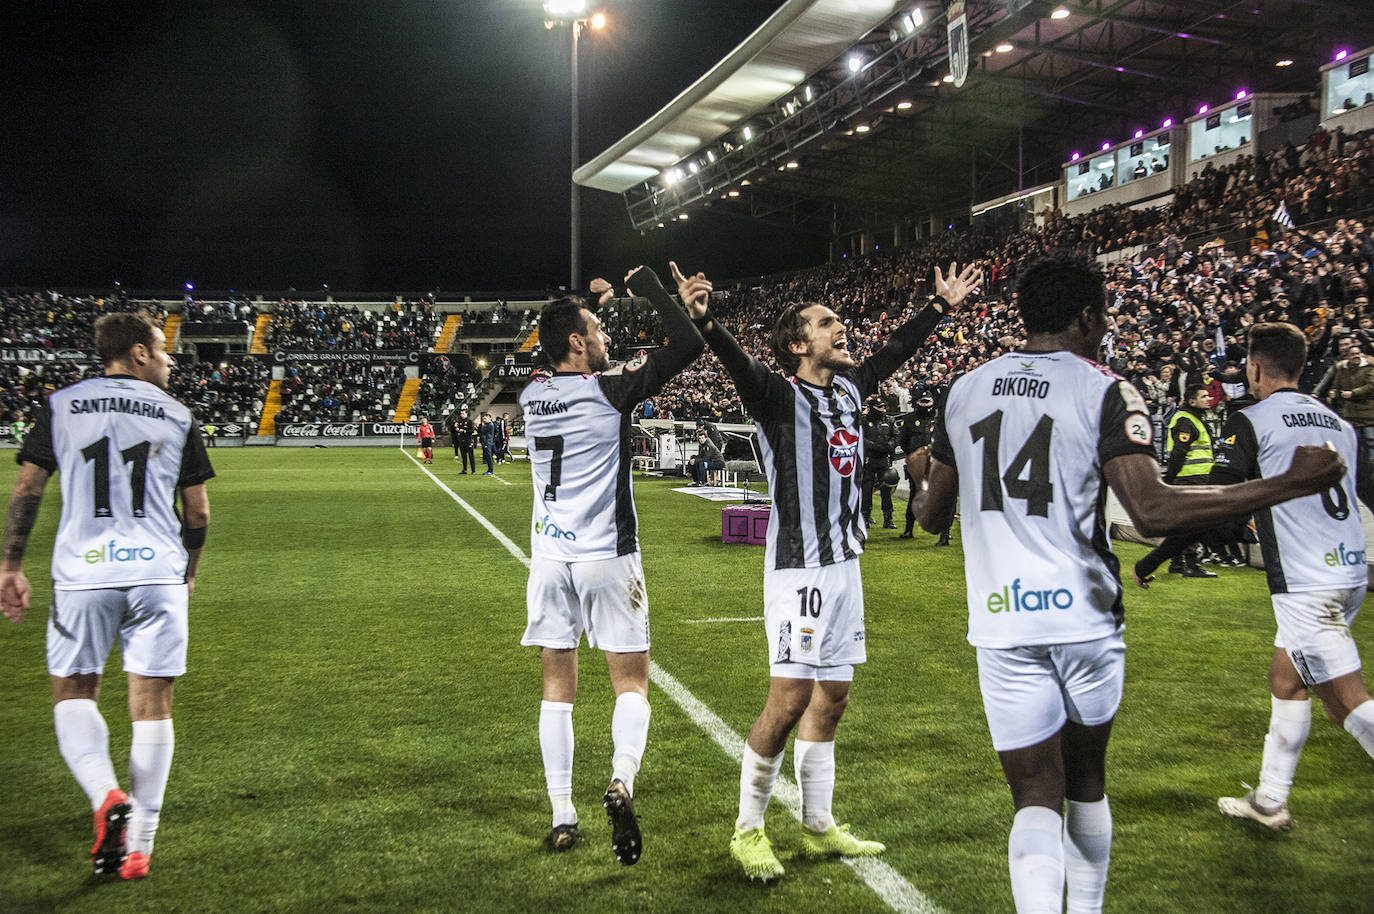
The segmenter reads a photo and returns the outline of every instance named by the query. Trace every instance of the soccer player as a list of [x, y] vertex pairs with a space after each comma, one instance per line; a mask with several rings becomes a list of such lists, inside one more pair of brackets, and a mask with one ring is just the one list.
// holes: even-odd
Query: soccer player
[[689, 310], [733, 380], [745, 408], [757, 423], [773, 506], [766, 535], [764, 595], [770, 678], [766, 705], [748, 735], [742, 758], [739, 809], [729, 850], [749, 878], [767, 882], [785, 874], [765, 832], [765, 814], [782, 762], [788, 736], [795, 727], [794, 766], [802, 797], [803, 845], [808, 855], [874, 856], [886, 849], [880, 842], [856, 839], [832, 817], [835, 732], [848, 702], [855, 666], [866, 661], [863, 594], [858, 558], [867, 539], [861, 503], [863, 452], [862, 408], [866, 399], [926, 341], [948, 307], [958, 305], [977, 285], [982, 275], [973, 265], [958, 273], [953, 265], [947, 279], [936, 269], [936, 298], [894, 333], [883, 349], [859, 366], [849, 352], [847, 328], [836, 313], [822, 304], [790, 303], [779, 315], [771, 334], [771, 349], [786, 379], [743, 350], [733, 336], [710, 315], [706, 300], [694, 301]]
[[1019, 912], [1058, 912], [1063, 908], [1066, 876], [1068, 912], [1100, 911], [1110, 856], [1112, 820], [1104, 788], [1107, 741], [1121, 695], [1124, 665], [1122, 586], [1105, 525], [1105, 478], [1142, 534], [1151, 535], [1207, 527], [1293, 497], [1320, 491], [1339, 478], [1344, 466], [1335, 452], [1298, 447], [1288, 471], [1235, 487], [1166, 485], [1155, 461], [1148, 407], [1137, 389], [1094, 361], [1108, 324], [1104, 276], [1091, 259], [1059, 254], [1030, 263], [1021, 274], [1017, 292], [1028, 343], [955, 380], [937, 424], [925, 490], [917, 492], [917, 519], [928, 533], [948, 529], [957, 497], [962, 506], [970, 643], [975, 646], [987, 723], [1012, 794], [1015, 812], [1008, 843], [1012, 894]]
[[[132, 879], [146, 877], [173, 753], [172, 697], [174, 680], [186, 671], [188, 603], [210, 515], [205, 483], [214, 475], [191, 411], [164, 392], [172, 365], [161, 330], [145, 315], [124, 312], [104, 315], [95, 322], [95, 339], [106, 373], [51, 393], [38, 410], [34, 427], [18, 455], [20, 469], [8, 509], [0, 574], [0, 604], [6, 617], [19, 624], [30, 603], [30, 586], [21, 564], [49, 475], [60, 471], [62, 511], [52, 557], [53, 599], [47, 632], [47, 654], [58, 748], [95, 812], [94, 872]], [[128, 795], [119, 786], [108, 751], [108, 729], [96, 703], [106, 658], [117, 636], [121, 644], [132, 722]], [[180, 491], [181, 517], [174, 504]]]
[[1297, 444], [1333, 446], [1351, 469], [1334, 485], [1314, 495], [1280, 504], [1258, 514], [1256, 520], [1278, 631], [1268, 675], [1271, 688], [1271, 721], [1264, 745], [1259, 786], [1242, 797], [1221, 797], [1219, 809], [1228, 816], [1253, 819], [1275, 830], [1292, 826], [1287, 800], [1311, 721], [1309, 692], [1315, 692], [1329, 716], [1374, 756], [1374, 708], [1362, 676], [1362, 664], [1349, 627], [1362, 605], [1367, 585], [1366, 543], [1355, 498], [1374, 508], [1374, 468], [1361, 454], [1357, 431], [1312, 396], [1299, 393], [1296, 386], [1306, 359], [1306, 338], [1298, 328], [1288, 323], [1264, 323], [1250, 328], [1247, 367], [1248, 387], [1260, 402], [1233, 415], [1224, 428], [1212, 480], [1225, 484], [1269, 476], [1280, 469], [1285, 455]]
[[424, 464], [432, 464], [433, 458], [433, 447], [435, 436], [433, 427], [427, 418], [421, 420], [417, 435]]
[[[572, 800], [573, 735], [572, 714], [577, 687], [577, 649], [584, 631], [589, 645], [604, 652], [614, 693], [612, 778], [602, 800], [612, 826], [612, 851], [623, 865], [635, 864], [643, 847], [632, 798], [648, 735], [649, 619], [631, 484], [630, 411], [698, 357], [705, 344], [684, 311], [672, 301], [652, 269], [639, 267], [625, 278], [632, 293], [649, 299], [663, 321], [669, 341], [665, 347], [611, 368], [607, 348], [611, 341], [582, 298], [569, 296], [544, 306], [538, 330], [544, 357], [554, 370], [538, 372], [520, 394], [534, 489], [531, 559], [527, 590], [527, 626], [520, 644], [541, 647], [543, 690], [539, 721], [540, 743], [552, 813], [551, 846], [559, 852], [573, 847], [579, 838], [578, 819]], [[684, 303], [710, 294], [710, 284], [700, 277], [685, 278], [672, 263], [672, 273]], [[611, 285], [598, 278], [589, 287], [604, 302], [611, 295]]]

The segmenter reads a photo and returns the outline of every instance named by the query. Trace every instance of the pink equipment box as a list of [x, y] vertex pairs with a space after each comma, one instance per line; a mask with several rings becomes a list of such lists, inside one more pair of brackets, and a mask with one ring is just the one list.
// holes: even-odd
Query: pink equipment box
[[722, 508], [722, 542], [764, 545], [770, 512], [770, 505], [736, 505]]

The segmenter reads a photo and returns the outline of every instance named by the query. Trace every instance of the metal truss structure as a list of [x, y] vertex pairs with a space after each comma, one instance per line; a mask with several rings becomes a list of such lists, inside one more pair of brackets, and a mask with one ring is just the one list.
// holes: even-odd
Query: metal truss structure
[[[623, 194], [634, 227], [656, 229], [697, 208], [781, 224], [829, 238], [939, 221], [961, 222], [973, 203], [1056, 179], [1071, 150], [1113, 142], [1230, 97], [1240, 87], [1252, 92], [1316, 92], [1319, 68], [1339, 49], [1374, 45], [1374, 20], [1367, 0], [1072, 0], [1058, 5], [1036, 0], [966, 0], [972, 60], [967, 84], [957, 90], [949, 83], [944, 11], [927, 9], [918, 29], [900, 21], [869, 35], [852, 50], [864, 62], [852, 72], [846, 56], [658, 178], [634, 186]], [[1069, 10], [1067, 18], [1050, 18], [1057, 6]]]

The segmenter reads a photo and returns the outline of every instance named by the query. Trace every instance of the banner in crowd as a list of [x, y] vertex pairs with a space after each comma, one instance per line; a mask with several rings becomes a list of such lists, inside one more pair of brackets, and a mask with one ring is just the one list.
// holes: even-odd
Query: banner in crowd
[[370, 364], [394, 364], [415, 365], [420, 363], [420, 352], [413, 350], [337, 350], [315, 351], [285, 351], [277, 350], [265, 356], [277, 364], [284, 364], [290, 362], [321, 364], [335, 362], [348, 362]]
[[501, 364], [493, 367], [490, 371], [491, 376], [501, 380], [512, 379], [528, 379], [532, 374], [535, 367], [531, 364]]
[[13, 363], [51, 362], [64, 361], [68, 362], [87, 363], [98, 361], [97, 352], [68, 347], [61, 347], [52, 349], [12, 348], [0, 348], [0, 362]]
[[306, 423], [277, 423], [276, 428], [276, 436], [288, 438], [367, 438], [400, 436], [403, 432], [413, 436], [420, 427], [415, 423], [359, 422], [352, 423], [304, 422]]

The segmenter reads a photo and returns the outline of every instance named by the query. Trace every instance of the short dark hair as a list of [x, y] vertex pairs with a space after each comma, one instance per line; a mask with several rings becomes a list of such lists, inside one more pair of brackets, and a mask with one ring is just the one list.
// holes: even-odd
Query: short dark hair
[[1194, 383], [1187, 385], [1185, 392], [1185, 402], [1190, 403], [1200, 393], [1209, 393], [1208, 387], [1201, 384]]
[[775, 359], [787, 374], [794, 374], [800, 366], [800, 357], [790, 350], [793, 343], [805, 343], [809, 340], [807, 319], [802, 315], [802, 311], [816, 303], [802, 302], [791, 302], [786, 304], [776, 321], [770, 336], [770, 346]]
[[538, 326], [538, 339], [545, 357], [551, 365], [557, 365], [567, 358], [570, 350], [569, 337], [572, 333], [586, 334], [587, 326], [583, 313], [586, 303], [580, 296], [565, 296], [545, 306], [541, 313]]
[[1085, 256], [1060, 250], [1032, 261], [1022, 272], [1017, 284], [1018, 307], [1027, 333], [1056, 333], [1067, 329], [1084, 309], [1094, 307], [1106, 313], [1105, 276], [1096, 262]]
[[94, 326], [96, 348], [103, 363], [108, 364], [125, 359], [134, 345], [142, 344], [150, 350], [153, 348], [153, 331], [156, 326], [155, 322], [145, 311], [132, 312], [117, 312], [104, 315], [97, 319]]
[[1266, 322], [1253, 325], [1248, 334], [1248, 356], [1252, 359], [1258, 358], [1266, 362], [1277, 372], [1287, 377], [1296, 378], [1301, 375], [1307, 356], [1307, 341], [1302, 331], [1294, 324], [1283, 322]]

